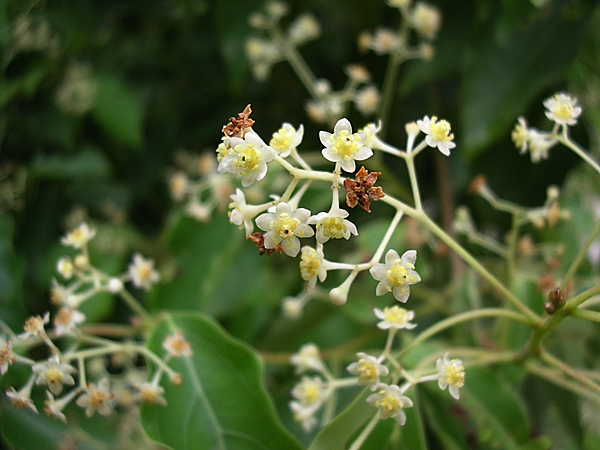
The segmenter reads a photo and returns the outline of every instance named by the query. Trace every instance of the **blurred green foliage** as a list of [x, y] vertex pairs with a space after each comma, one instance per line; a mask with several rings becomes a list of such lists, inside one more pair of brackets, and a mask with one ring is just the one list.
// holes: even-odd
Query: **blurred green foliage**
[[[253, 81], [244, 52], [244, 39], [251, 32], [246, 19], [261, 3], [241, 0], [95, 0], [61, 1], [3, 0], [0, 7], [0, 318], [17, 331], [28, 316], [48, 310], [48, 291], [57, 257], [64, 253], [58, 238], [83, 219], [92, 219], [99, 231], [90, 251], [97, 264], [111, 274], [123, 270], [135, 250], [156, 259], [164, 281], [143, 299], [151, 310], [194, 310], [217, 318], [230, 333], [263, 352], [292, 352], [309, 340], [329, 348], [349, 341], [377, 346], [384, 337], [364, 330], [374, 308], [385, 305], [373, 296], [373, 282], [360, 277], [351, 292], [351, 300], [343, 312], [319, 301], [309, 305], [299, 323], [280, 317], [280, 300], [302, 289], [296, 261], [281, 256], [260, 257], [223, 214], [202, 225], [185, 216], [169, 198], [166, 180], [177, 150], [213, 153], [227, 119], [251, 102], [257, 131], [267, 136], [284, 122], [305, 123], [305, 148], [319, 150], [318, 126], [309, 122], [303, 107], [307, 94], [289, 66], [280, 62], [265, 83]], [[402, 67], [387, 140], [404, 142], [404, 124], [428, 114], [447, 118], [452, 124], [458, 147], [447, 162], [431, 152], [417, 166], [424, 196], [436, 219], [450, 226], [443, 213], [462, 203], [469, 203], [478, 224], [501, 236], [508, 228], [508, 219], [465, 193], [472, 177], [483, 172], [499, 196], [529, 206], [542, 204], [549, 184], [563, 185], [581, 234], [562, 226], [543, 237], [575, 245], [596, 220], [580, 197], [591, 189], [600, 192], [574, 155], [557, 147], [549, 160], [535, 166], [510, 143], [510, 131], [518, 115], [526, 115], [534, 127], [545, 122], [540, 101], [558, 90], [570, 90], [584, 105], [584, 125], [573, 129], [574, 138], [598, 157], [600, 132], [600, 9], [593, 0], [549, 0], [538, 8], [531, 1], [431, 1], [442, 9], [443, 23], [432, 62], [410, 62]], [[577, 404], [574, 396], [548, 384], [536, 385], [534, 392], [511, 385], [510, 372], [472, 371], [461, 412], [448, 423], [446, 414], [454, 407], [438, 390], [421, 390], [422, 406], [409, 412], [409, 425], [398, 438], [389, 423], [372, 435], [367, 448], [384, 448], [384, 442], [398, 442], [411, 448], [452, 448], [549, 448], [545, 437], [536, 436], [544, 416], [544, 435], [558, 422], [566, 435], [555, 448], [597, 448], [598, 439], [565, 413], [563, 404]], [[355, 37], [363, 30], [396, 24], [385, 1], [337, 0], [297, 0], [290, 3], [292, 17], [302, 11], [312, 11], [323, 27], [323, 37], [302, 49], [317, 77], [328, 78], [336, 89], [345, 82], [343, 66], [357, 61], [366, 65], [377, 84], [382, 82], [387, 58], [357, 52]], [[419, 272], [437, 277], [413, 291], [424, 326], [446, 313], [495, 301], [488, 292], [481, 298], [470, 297], [468, 281], [452, 298], [435, 290], [451, 279], [446, 260], [427, 247], [420, 253]], [[566, 327], [554, 343], [561, 357], [592, 367], [597, 360], [600, 343], [596, 329]], [[287, 410], [291, 369], [275, 363], [266, 373], [282, 421], [305, 443], [309, 442]], [[331, 450], [334, 440], [353, 435], [352, 421], [362, 420], [364, 395], [341, 418], [331, 423], [310, 448]], [[2, 407], [4, 436], [17, 448], [32, 449], [39, 441], [25, 433], [31, 417]], [[97, 299], [86, 313], [93, 320], [129, 321], [128, 313], [108, 295]], [[356, 221], [364, 226], [356, 252], [372, 249], [369, 232], [386, 226], [358, 211]], [[40, 416], [31, 424], [48, 443], [68, 428]], [[534, 282], [524, 279], [515, 289], [541, 306]], [[400, 185], [408, 180], [403, 171], [387, 160], [390, 171], [381, 178]], [[477, 330], [441, 336], [464, 345], [477, 338]], [[95, 436], [109, 419], [95, 419], [78, 436]], [[285, 443], [289, 438], [275, 419], [272, 425]], [[464, 425], [468, 413], [486, 423]], [[116, 432], [93, 448], [109, 448]], [[392, 242], [405, 242], [406, 228], [401, 228]], [[510, 334], [515, 346], [528, 335]], [[503, 395], [484, 395], [501, 385]], [[331, 274], [327, 286], [340, 282]], [[351, 121], [364, 120], [352, 111]], [[381, 216], [390, 213], [376, 205]], [[562, 337], [576, 343], [567, 347]]]

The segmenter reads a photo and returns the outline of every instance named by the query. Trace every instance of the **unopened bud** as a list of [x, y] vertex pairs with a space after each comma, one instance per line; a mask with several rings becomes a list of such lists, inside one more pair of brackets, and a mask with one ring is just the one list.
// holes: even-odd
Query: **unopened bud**
[[182, 375], [178, 374], [176, 374], [171, 377], [170, 381], [173, 386], [180, 386], [183, 382], [184, 380]]
[[556, 309], [560, 309], [564, 306], [566, 302], [564, 294], [560, 287], [557, 287], [551, 291], [548, 295], [548, 301], [552, 303], [555, 307]]
[[549, 301], [544, 303], [544, 308], [547, 314], [552, 315], [556, 312], [556, 307]]
[[75, 257], [75, 258], [73, 262], [74, 266], [78, 269], [83, 270], [89, 268], [89, 258], [84, 254], [80, 254]]

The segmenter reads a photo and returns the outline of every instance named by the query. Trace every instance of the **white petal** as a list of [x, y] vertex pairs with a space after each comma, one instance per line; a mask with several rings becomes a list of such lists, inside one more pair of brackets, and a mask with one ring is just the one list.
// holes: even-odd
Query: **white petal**
[[385, 262], [387, 266], [391, 266], [396, 260], [400, 259], [398, 252], [393, 249], [390, 249], [386, 254], [385, 258]]
[[286, 239], [282, 241], [282, 246], [285, 253], [290, 256], [293, 257], [297, 256], [299, 252], [301, 247], [300, 242], [298, 238], [294, 236]]
[[385, 280], [379, 282], [376, 288], [376, 295], [379, 296], [386, 294], [388, 292], [387, 285], [387, 281]]
[[340, 161], [342, 157], [338, 154], [334, 154], [329, 147], [325, 147], [327, 148], [322, 149], [321, 153], [325, 159], [331, 162], [336, 162]]
[[340, 119], [340, 121], [339, 119], [334, 128], [334, 134], [337, 135], [341, 134], [342, 131], [347, 130], [351, 135], [352, 131], [352, 128], [350, 123], [348, 119], [344, 118]]
[[327, 148], [332, 145], [331, 144], [330, 139], [332, 135], [332, 133], [325, 131], [320, 131], [319, 133], [319, 137], [322, 144]]
[[285, 214], [290, 215], [292, 212], [290, 207], [289, 204], [288, 204], [284, 202], [280, 202], [276, 207], [275, 214], [278, 218], [281, 214]]
[[373, 152], [370, 148], [366, 147], [362, 147], [359, 151], [354, 154], [353, 158], [356, 160], [361, 161], [366, 159], [372, 156]]
[[385, 264], [376, 264], [376, 265], [372, 267], [369, 271], [375, 280], [376, 280], [380, 281], [385, 279], [386, 277], [387, 268]]
[[356, 168], [356, 164], [353, 158], [348, 160], [344, 159], [340, 159], [340, 165], [343, 170], [347, 172], [353, 173], [354, 172]]
[[311, 213], [308, 209], [304, 208], [299, 208], [295, 210], [294, 210], [291, 215], [293, 218], [297, 218], [300, 222], [305, 223], [310, 218], [311, 214]]
[[392, 291], [395, 298], [400, 302], [405, 303], [408, 299], [410, 294], [409, 290], [404, 287], [397, 287], [395, 285]]
[[416, 250], [408, 250], [403, 254], [401, 259], [403, 264], [407, 264], [406, 263], [414, 265], [415, 264], [417, 255]]
[[256, 224], [261, 230], [265, 231], [269, 231], [271, 226], [271, 223], [275, 221], [277, 219], [276, 218], [275, 214], [271, 213], [265, 213], [258, 216], [255, 220]]

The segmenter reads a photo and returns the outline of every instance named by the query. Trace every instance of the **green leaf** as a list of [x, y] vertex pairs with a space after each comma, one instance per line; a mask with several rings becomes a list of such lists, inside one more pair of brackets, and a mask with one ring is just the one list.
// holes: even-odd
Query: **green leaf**
[[143, 144], [143, 109], [139, 100], [121, 78], [110, 75], [99, 75], [97, 78], [98, 90], [92, 114], [94, 118], [102, 128], [116, 139], [137, 149], [141, 148]]
[[448, 399], [447, 392], [441, 393], [436, 386], [422, 390], [422, 395], [427, 424], [431, 429], [439, 441], [443, 444], [443, 448], [449, 450], [462, 450], [470, 447], [466, 437], [467, 433], [467, 429], [461, 420], [457, 410], [453, 410], [454, 405], [450, 403], [454, 399]]
[[580, 4], [576, 7], [569, 4], [563, 6], [553, 2], [553, 7], [550, 14], [540, 11], [536, 21], [523, 30], [513, 34], [505, 43], [498, 43], [493, 32], [494, 25], [489, 26], [485, 35], [479, 37], [479, 42], [464, 68], [465, 77], [461, 90], [461, 115], [462, 131], [461, 135], [464, 154], [469, 157], [475, 156], [487, 145], [506, 132], [519, 115], [523, 113], [530, 101], [551, 83], [559, 79], [574, 56], [587, 20], [587, 7]]
[[217, 324], [204, 315], [192, 313], [168, 313], [154, 329], [148, 341], [148, 348], [159, 354], [163, 354], [162, 343], [166, 335], [181, 330], [193, 349], [193, 357], [172, 360], [170, 366], [184, 377], [183, 384], [175, 387], [167, 383], [165, 390], [166, 406], [143, 406], [141, 413], [142, 426], [148, 435], [153, 439], [178, 450], [227, 449], [274, 449], [300, 449], [299, 445], [282, 426], [277, 417], [272, 402], [263, 385], [263, 366], [256, 354], [249, 347], [225, 333]]

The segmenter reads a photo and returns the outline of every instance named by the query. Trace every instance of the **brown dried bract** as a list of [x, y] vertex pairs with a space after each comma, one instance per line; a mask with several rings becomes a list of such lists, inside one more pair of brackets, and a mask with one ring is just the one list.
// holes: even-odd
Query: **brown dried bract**
[[264, 243], [264, 238], [263, 234], [259, 232], [256, 232], [246, 238], [251, 241], [252, 241], [255, 247], [259, 249], [259, 255], [265, 255], [270, 256], [273, 252], [278, 251], [279, 253], [283, 253], [283, 249], [281, 245], [278, 245], [270, 249], [265, 248]]
[[228, 124], [224, 126], [222, 130], [224, 134], [228, 137], [236, 137], [243, 138], [245, 129], [250, 127], [256, 122], [249, 118], [252, 111], [250, 103], [245, 107], [244, 112], [238, 113], [238, 118], [230, 117]]
[[474, 195], [480, 192], [481, 189], [486, 185], [487, 185], [487, 180], [485, 176], [483, 175], [477, 175], [472, 181], [469, 187], [468, 192], [470, 195]]
[[373, 172], [369, 173], [363, 165], [355, 176], [355, 180], [348, 178], [344, 181], [344, 187], [347, 191], [346, 198], [346, 204], [353, 209], [357, 204], [363, 209], [369, 213], [371, 212], [369, 198], [376, 201], [385, 196], [381, 187], [375, 187], [373, 186], [381, 172]]

